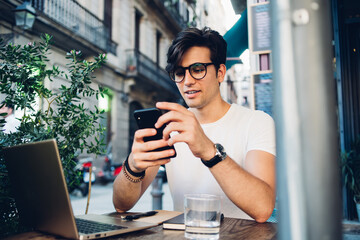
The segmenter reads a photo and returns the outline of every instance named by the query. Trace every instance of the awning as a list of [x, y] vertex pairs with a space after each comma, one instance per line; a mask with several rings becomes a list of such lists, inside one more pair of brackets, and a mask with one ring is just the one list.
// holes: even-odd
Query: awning
[[[225, 33], [224, 38], [226, 40], [227, 44], [227, 57], [230, 58], [238, 58], [248, 47], [248, 30], [247, 13], [247, 9], [245, 9], [240, 18], [230, 30]], [[233, 65], [239, 62], [235, 60], [228, 60], [227, 59], [226, 64], [227, 69], [228, 69]]]

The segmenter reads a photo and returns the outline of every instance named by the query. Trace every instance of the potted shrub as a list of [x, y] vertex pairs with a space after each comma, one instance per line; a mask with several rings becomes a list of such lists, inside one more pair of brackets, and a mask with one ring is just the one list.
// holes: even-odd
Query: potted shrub
[[[0, 237], [12, 233], [18, 232], [23, 230], [18, 221], [18, 215], [15, 203], [11, 196], [9, 189], [9, 184], [2, 154], [3, 147], [54, 138], [57, 142], [67, 184], [69, 189], [79, 181], [79, 172], [73, 168], [77, 164], [74, 160], [78, 154], [85, 152], [89, 154], [99, 154], [103, 146], [101, 141], [100, 134], [104, 129], [98, 124], [99, 117], [102, 112], [98, 110], [96, 106], [86, 107], [81, 98], [97, 97], [105, 92], [101, 87], [92, 85], [93, 72], [104, 64], [106, 57], [103, 53], [91, 61], [86, 61], [81, 58], [81, 52], [73, 50], [66, 54], [68, 61], [67, 70], [61, 71], [58, 66], [49, 66], [48, 59], [52, 36], [44, 34], [39, 43], [30, 43], [23, 46], [11, 44], [5, 45], [0, 41], [0, 94], [6, 97], [2, 105], [13, 105], [16, 110], [24, 112], [16, 131], [6, 134], [1, 130], [4, 124], [4, 120], [0, 118], [0, 207], [1, 211], [0, 220], [1, 231]], [[65, 84], [56, 89], [48, 89], [44, 81], [60, 80], [59, 78], [67, 79]], [[38, 103], [39, 107], [35, 107]]]
[[351, 151], [342, 153], [341, 159], [342, 161], [342, 173], [344, 181], [344, 183], [352, 194], [353, 195], [356, 206], [359, 219], [360, 221], [360, 137], [358, 137], [354, 143], [352, 145]]

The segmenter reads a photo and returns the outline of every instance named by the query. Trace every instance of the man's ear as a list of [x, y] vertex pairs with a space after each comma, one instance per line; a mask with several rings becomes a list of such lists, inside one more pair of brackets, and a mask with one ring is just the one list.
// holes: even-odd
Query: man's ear
[[225, 64], [220, 64], [220, 65], [217, 72], [217, 77], [219, 84], [224, 81], [226, 72], [226, 68]]

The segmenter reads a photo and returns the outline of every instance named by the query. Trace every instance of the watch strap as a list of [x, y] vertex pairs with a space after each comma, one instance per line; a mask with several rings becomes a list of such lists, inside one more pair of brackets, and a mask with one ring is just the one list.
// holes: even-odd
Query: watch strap
[[227, 155], [224, 151], [224, 148], [219, 144], [215, 144], [216, 152], [215, 156], [211, 159], [206, 161], [202, 159], [201, 160], [203, 164], [209, 168], [211, 168], [223, 160], [227, 157]]

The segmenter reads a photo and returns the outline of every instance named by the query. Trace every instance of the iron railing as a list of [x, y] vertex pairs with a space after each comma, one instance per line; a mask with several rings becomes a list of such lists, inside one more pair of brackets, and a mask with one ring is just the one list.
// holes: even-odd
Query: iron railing
[[183, 29], [185, 29], [187, 26], [187, 21], [184, 20], [183, 16], [180, 15], [179, 10], [176, 5], [178, 2], [177, 1], [173, 3], [171, 0], [161, 0], [164, 6], [172, 17], [178, 24]]
[[116, 54], [116, 49], [117, 45], [110, 38], [110, 33], [108, 28], [103, 21], [82, 6], [74, 0], [33, 0], [32, 3], [33, 7], [39, 12], [43, 13], [45, 15], [49, 18], [93, 44], [103, 50], [111, 53]]
[[157, 64], [148, 57], [141, 53], [135, 49], [130, 49], [126, 51], [127, 60], [126, 58], [126, 67], [127, 75], [135, 77], [137, 76], [142, 77], [147, 79], [150, 83], [158, 85], [177, 95], [178, 95], [178, 91], [176, 86], [174, 82], [172, 82], [167, 72], [163, 69]]

